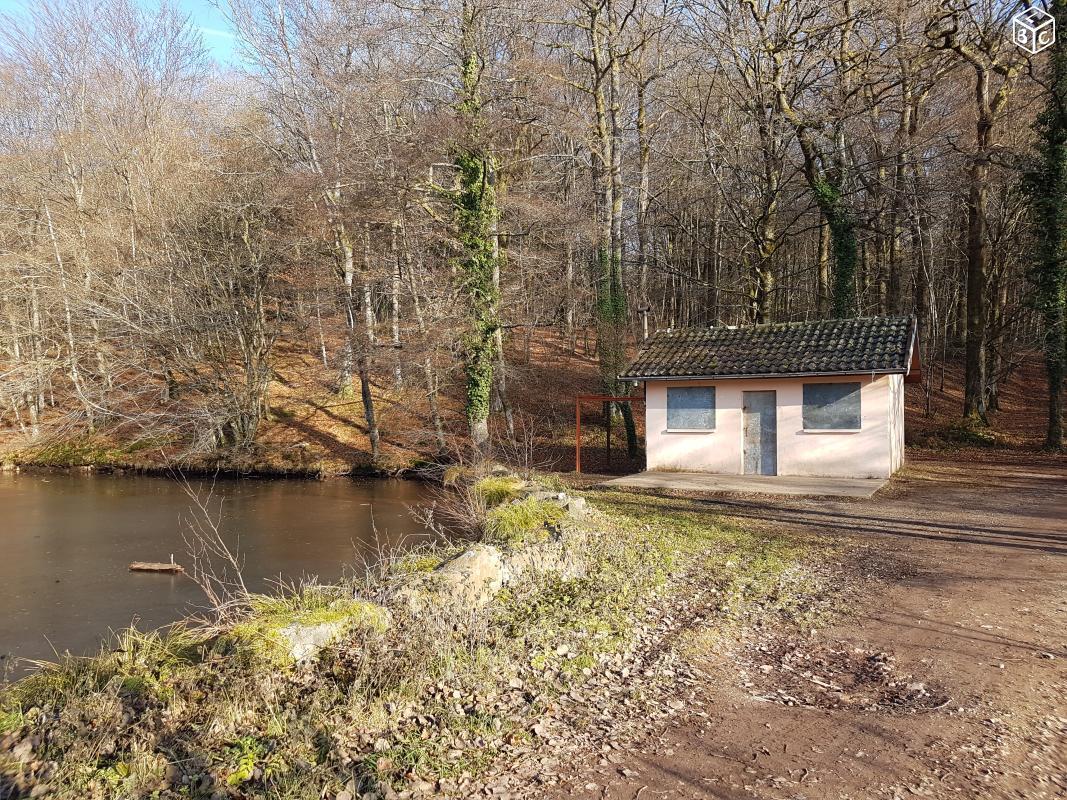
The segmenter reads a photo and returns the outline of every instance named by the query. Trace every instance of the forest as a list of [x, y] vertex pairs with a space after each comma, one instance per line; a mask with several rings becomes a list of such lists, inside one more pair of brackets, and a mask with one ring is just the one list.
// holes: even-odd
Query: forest
[[[252, 448], [271, 414], [282, 352], [300, 351], [313, 361], [324, 390], [358, 404], [372, 462], [380, 456], [382, 398], [417, 397], [426, 452], [445, 450], [454, 436], [483, 446], [492, 436], [515, 437], [514, 397], [538, 389], [515, 381], [511, 360], [548, 337], [594, 354], [600, 377], [589, 390], [627, 393], [616, 377], [647, 332], [670, 327], [777, 323], [835, 316], [915, 315], [928, 385], [938, 363], [963, 363], [966, 389], [958, 417], [981, 427], [998, 408], [998, 386], [1028, 358], [1046, 362], [1049, 447], [1061, 446], [1067, 227], [1067, 51], [1061, 43], [1034, 56], [1014, 39], [1011, 17], [1027, 5], [980, 0], [230, 0], [220, 5], [237, 38], [238, 65], [221, 66], [209, 56], [197, 26], [174, 7], [123, 0], [38, 0], [0, 26], [0, 425], [22, 442], [101, 431], [128, 441], [170, 442], [186, 455]], [[1055, 0], [1050, 10], [1067, 23], [1067, 3]]]

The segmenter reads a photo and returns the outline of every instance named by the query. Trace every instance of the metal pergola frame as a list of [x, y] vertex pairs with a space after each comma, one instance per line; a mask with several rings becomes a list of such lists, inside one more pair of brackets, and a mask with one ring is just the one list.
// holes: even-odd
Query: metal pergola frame
[[[637, 402], [644, 403], [646, 398], [639, 396], [586, 395], [577, 395], [575, 400], [576, 420], [575, 467], [575, 473], [581, 474], [581, 410], [583, 402], [628, 402], [632, 403]], [[610, 428], [610, 416], [607, 422], [607, 457], [610, 466], [611, 443]]]

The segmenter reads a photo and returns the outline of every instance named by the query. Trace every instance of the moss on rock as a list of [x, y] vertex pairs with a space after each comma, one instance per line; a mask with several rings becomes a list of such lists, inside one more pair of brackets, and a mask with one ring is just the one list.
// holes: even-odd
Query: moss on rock
[[550, 537], [548, 526], [560, 524], [567, 513], [558, 503], [531, 497], [524, 500], [500, 505], [493, 508], [486, 515], [485, 528], [488, 539], [494, 543], [512, 549], [528, 544], [545, 541]]
[[389, 613], [384, 607], [369, 602], [351, 599], [337, 599], [326, 605], [315, 605], [303, 608], [291, 598], [256, 597], [253, 615], [248, 619], [233, 626], [227, 637], [235, 650], [249, 654], [272, 665], [283, 666], [310, 657], [323, 645], [341, 636], [345, 631], [358, 627], [381, 633], [389, 627]]

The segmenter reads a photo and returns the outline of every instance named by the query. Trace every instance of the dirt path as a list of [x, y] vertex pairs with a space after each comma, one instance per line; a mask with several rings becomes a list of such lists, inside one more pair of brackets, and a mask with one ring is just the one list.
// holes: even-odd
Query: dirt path
[[[859, 545], [855, 558], [865, 575], [855, 609], [839, 624], [800, 643], [754, 640], [746, 645], [700, 656], [699, 668], [708, 676], [682, 712], [621, 752], [585, 753], [555, 791], [559, 797], [616, 798], [903, 798], [908, 797], [1067, 798], [1067, 462], [983, 454], [980, 461], [947, 461], [915, 456], [905, 473], [873, 500], [851, 502], [706, 500], [710, 511], [748, 520], [749, 524], [803, 530], [832, 537], [849, 536]], [[897, 696], [866, 711], [861, 682], [873, 671], [897, 676]]]

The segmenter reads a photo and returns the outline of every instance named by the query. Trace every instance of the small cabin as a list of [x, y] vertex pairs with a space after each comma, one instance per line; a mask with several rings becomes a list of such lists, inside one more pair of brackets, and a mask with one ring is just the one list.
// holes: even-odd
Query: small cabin
[[647, 469], [753, 475], [823, 476], [841, 478], [889, 478], [904, 461], [904, 384], [919, 379], [915, 319], [908, 317], [871, 317], [735, 327], [692, 328], [660, 331], [649, 337], [620, 379], [645, 385]]

